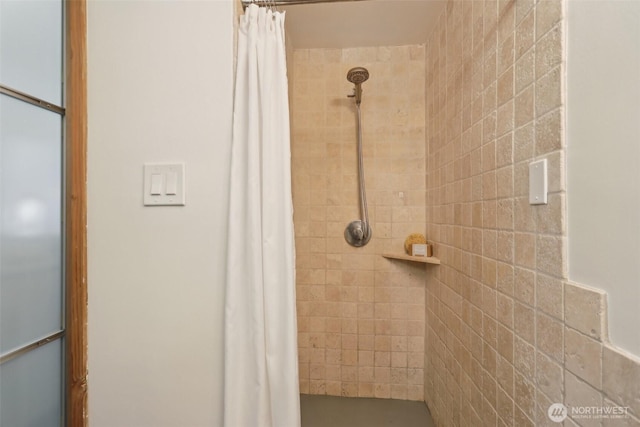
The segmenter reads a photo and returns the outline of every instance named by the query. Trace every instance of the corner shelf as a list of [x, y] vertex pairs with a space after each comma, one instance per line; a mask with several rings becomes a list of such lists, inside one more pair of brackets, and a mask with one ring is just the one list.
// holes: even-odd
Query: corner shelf
[[383, 253], [382, 256], [389, 259], [395, 259], [415, 262], [428, 264], [432, 264], [439, 265], [440, 261], [439, 259], [434, 257], [412, 256], [404, 254], [398, 253]]

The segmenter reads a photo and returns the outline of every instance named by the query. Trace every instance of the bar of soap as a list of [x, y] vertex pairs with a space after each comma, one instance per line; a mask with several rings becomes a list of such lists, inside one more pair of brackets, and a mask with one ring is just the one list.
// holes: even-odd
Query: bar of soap
[[412, 244], [412, 256], [427, 256], [427, 244]]
[[412, 246], [411, 255], [414, 256], [420, 256], [431, 257], [433, 256], [433, 252], [432, 245], [430, 244], [413, 244]]

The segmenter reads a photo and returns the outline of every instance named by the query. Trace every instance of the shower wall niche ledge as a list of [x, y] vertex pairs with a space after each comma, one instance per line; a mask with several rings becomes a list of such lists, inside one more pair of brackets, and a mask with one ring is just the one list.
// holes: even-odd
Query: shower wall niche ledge
[[400, 253], [383, 253], [382, 256], [389, 259], [395, 259], [415, 262], [428, 264], [432, 264], [439, 265], [441, 260], [435, 257], [413, 256], [408, 255]]

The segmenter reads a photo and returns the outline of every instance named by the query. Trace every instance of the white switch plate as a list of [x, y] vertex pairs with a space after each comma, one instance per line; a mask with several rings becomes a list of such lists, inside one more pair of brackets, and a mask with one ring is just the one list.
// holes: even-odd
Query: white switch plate
[[184, 163], [170, 163], [165, 164], [149, 163], [145, 163], [143, 168], [144, 172], [144, 186], [143, 201], [145, 206], [185, 206], [185, 167]]
[[547, 175], [547, 159], [542, 159], [529, 164], [529, 204], [534, 205], [547, 204], [547, 194], [548, 190]]

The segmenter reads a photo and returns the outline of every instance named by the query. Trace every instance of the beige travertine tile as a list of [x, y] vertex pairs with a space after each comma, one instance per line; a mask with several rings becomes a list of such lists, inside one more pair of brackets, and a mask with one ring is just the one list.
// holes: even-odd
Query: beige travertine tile
[[[506, 230], [510, 231], [514, 229], [514, 199], [510, 198], [498, 200], [497, 205], [496, 221], [496, 225], [498, 229]], [[505, 260], [512, 262], [513, 253], [511, 253], [510, 257], [506, 254]]]
[[535, 123], [530, 123], [514, 131], [514, 161], [517, 162], [530, 159], [534, 156], [535, 150]]
[[496, 359], [496, 379], [499, 386], [508, 396], [513, 397], [513, 391], [514, 366], [506, 360], [506, 359], [499, 355]]
[[595, 388], [600, 389], [602, 385], [602, 345], [597, 341], [571, 328], [566, 327], [565, 330], [565, 367], [583, 380], [590, 384]]
[[495, 170], [496, 166], [496, 148], [495, 143], [492, 141], [482, 146], [481, 150], [482, 162], [482, 171], [485, 172]]
[[512, 66], [500, 75], [498, 79], [497, 94], [497, 101], [499, 106], [504, 104], [513, 98], [514, 94], [514, 75], [515, 71]]
[[313, 380], [313, 379], [309, 381], [309, 392], [312, 394], [325, 394], [327, 393], [326, 386], [326, 381], [322, 380]]
[[[509, 231], [499, 231], [497, 235], [497, 252], [496, 256], [498, 260], [508, 263], [512, 263], [514, 256], [514, 233]], [[497, 205], [500, 207], [500, 201]]]
[[[535, 125], [536, 140], [535, 143], [535, 152], [537, 156], [542, 156], [558, 150], [562, 148], [562, 135], [563, 130], [561, 109], [556, 109], [537, 119]], [[550, 109], [556, 106], [549, 108]]]
[[536, 33], [538, 39], [545, 35], [562, 17], [562, 12], [563, 2], [560, 0], [544, 0], [539, 2], [536, 8]]
[[[602, 393], [583, 381], [568, 370], [565, 370], [565, 396], [564, 403], [571, 413], [571, 407], [601, 407], [603, 404], [603, 398]], [[575, 420], [585, 427], [600, 426], [602, 421], [600, 418], [595, 419], [581, 418]]]
[[560, 278], [566, 278], [566, 243], [565, 238], [560, 236], [538, 235], [536, 241], [536, 267], [540, 272]]
[[535, 33], [535, 15], [534, 11], [530, 11], [527, 15], [522, 18], [522, 20], [517, 20], [518, 23], [516, 27], [515, 36], [515, 55], [517, 61], [527, 50], [533, 46]]
[[355, 382], [344, 382], [343, 380], [342, 385], [342, 390], [341, 395], [347, 397], [357, 397], [358, 395], [358, 384]]
[[538, 232], [550, 234], [564, 234], [566, 231], [565, 219], [563, 214], [566, 209], [564, 194], [548, 194], [548, 204], [538, 206], [536, 210]]
[[516, 405], [514, 407], [514, 426], [530, 427], [534, 426], [534, 424], [532, 420]]
[[358, 382], [358, 389], [357, 396], [360, 397], [374, 397], [374, 384], [369, 382]]
[[507, 166], [496, 171], [497, 191], [497, 198], [504, 198], [513, 197], [514, 193], [513, 174], [513, 166]]
[[484, 339], [485, 343], [492, 347], [492, 351], [491, 356], [493, 353], [493, 349], [497, 348], [497, 322], [491, 317], [485, 315], [483, 319], [483, 325], [482, 338]]
[[496, 166], [499, 167], [510, 166], [513, 162], [513, 133], [509, 133], [502, 136], [496, 141]]
[[565, 320], [567, 325], [577, 330], [598, 340], [602, 340], [606, 339], [606, 320], [605, 311], [606, 303], [604, 291], [596, 290], [572, 283], [565, 283], [564, 290]]
[[563, 400], [564, 382], [563, 369], [561, 365], [541, 352], [536, 352], [536, 384], [539, 390], [544, 393], [554, 402], [560, 402]]
[[561, 91], [562, 78], [561, 67], [557, 67], [541, 77], [538, 76], [538, 80], [536, 82], [536, 91], [535, 95], [536, 99], [535, 103], [536, 116], [539, 117], [548, 112], [560, 106], [562, 102]]
[[537, 312], [536, 321], [536, 343], [538, 348], [561, 364], [564, 361], [563, 356], [563, 338], [564, 332], [562, 323], [556, 319]]
[[514, 340], [512, 330], [505, 327], [498, 323], [497, 328], [497, 347], [498, 354], [504, 358], [507, 361], [513, 363]]
[[518, 267], [516, 267], [514, 273], [515, 273], [514, 282], [514, 297], [520, 301], [531, 306], [535, 306], [535, 275], [534, 271]]
[[513, 298], [498, 291], [497, 296], [497, 320], [507, 327], [512, 329], [513, 325], [513, 304], [514, 306]]
[[518, 372], [520, 372], [523, 376], [533, 382], [535, 375], [535, 348], [524, 340], [517, 336], [514, 336], [514, 366]]
[[603, 348], [602, 371], [602, 389], [604, 394], [614, 402], [621, 406], [629, 407], [629, 411], [637, 418], [640, 414], [640, 360], [606, 344]]
[[528, 162], [519, 162], [514, 165], [514, 196], [523, 196], [528, 195]]
[[514, 105], [515, 111], [515, 118], [514, 123], [517, 128], [522, 126], [530, 122], [534, 119], [534, 115], [537, 104], [534, 94], [538, 94], [534, 89], [534, 85], [530, 85], [516, 96]]
[[562, 48], [561, 29], [559, 25], [554, 26], [547, 34], [539, 35], [540, 39], [536, 45], [536, 50], [535, 71], [537, 76], [541, 76], [545, 74], [553, 68], [561, 63], [562, 59]]
[[563, 287], [563, 281], [546, 275], [538, 274], [536, 277], [536, 307], [547, 314], [560, 320], [564, 320], [564, 307], [563, 300], [564, 296]]
[[518, 409], [519, 409], [529, 418], [534, 418], [535, 406], [536, 399], [535, 398], [535, 387], [533, 383], [528, 381], [525, 377], [518, 372], [516, 372], [514, 380], [514, 401]]
[[565, 159], [565, 155], [564, 151], [557, 151], [547, 155], [546, 157], [548, 161], [548, 188], [550, 193], [555, 192], [564, 191], [566, 188]]
[[522, 90], [531, 85], [535, 80], [535, 69], [534, 64], [536, 56], [535, 48], [528, 51], [517, 60], [515, 67], [515, 93], [518, 94], [522, 92]]
[[[620, 417], [616, 417], [608, 418], [603, 419], [603, 427], [637, 427], [640, 423], [640, 419], [631, 413], [627, 410], [625, 414]], [[608, 407], [616, 407], [620, 406], [617, 403], [613, 402], [605, 397], [604, 399], [603, 406]], [[620, 410], [624, 411], [624, 407]]]
[[503, 37], [498, 48], [497, 57], [497, 70], [500, 75], [511, 66], [513, 65], [514, 61], [514, 34], [512, 33]]
[[[536, 236], [531, 233], [520, 233], [516, 232], [514, 235], [514, 258], [515, 264], [527, 268], [535, 268], [536, 264]], [[519, 211], [516, 207], [516, 213]], [[515, 206], [519, 206], [517, 202]]]
[[536, 426], [545, 427], [554, 427], [558, 425], [558, 424], [550, 420], [548, 416], [548, 410], [552, 403], [555, 403], [553, 399], [550, 398], [546, 395], [538, 387], [536, 394]]
[[531, 344], [535, 344], [535, 311], [530, 307], [515, 301], [513, 313], [514, 323], [514, 330], [518, 336]]
[[497, 390], [496, 407], [496, 411], [499, 418], [502, 422], [502, 425], [513, 425], [513, 413], [514, 403], [512, 397], [503, 391], [499, 386]]

